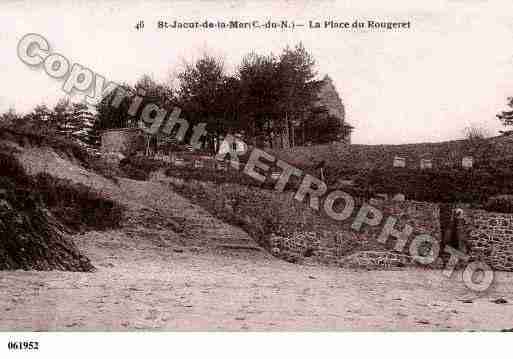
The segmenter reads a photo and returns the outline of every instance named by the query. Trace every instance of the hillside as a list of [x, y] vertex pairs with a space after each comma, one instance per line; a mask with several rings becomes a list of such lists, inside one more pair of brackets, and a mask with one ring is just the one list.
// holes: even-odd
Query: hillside
[[234, 248], [247, 248], [255, 254], [259, 252], [259, 248], [245, 232], [216, 219], [206, 211], [171, 191], [169, 185], [153, 181], [137, 181], [110, 175], [114, 174], [123, 175], [116, 168], [88, 155], [85, 150], [65, 140], [9, 129], [0, 132], [0, 161], [2, 165], [0, 176], [0, 210], [3, 218], [0, 236], [6, 240], [0, 242], [0, 269], [73, 270], [92, 270], [94, 264], [74, 244], [73, 235], [79, 233], [96, 233], [119, 229], [127, 235], [139, 238], [138, 246], [164, 246], [172, 248], [193, 247], [200, 251], [219, 250]]
[[[450, 167], [460, 165], [462, 157], [472, 155], [473, 151], [465, 140], [456, 140], [442, 142], [405, 144], [401, 145], [366, 145], [356, 144], [350, 145], [335, 143], [305, 147], [299, 147], [271, 152], [286, 161], [297, 166], [305, 168], [310, 167], [324, 160], [328, 166], [383, 169], [392, 167], [394, 156], [406, 157], [406, 167], [412, 169], [420, 168], [420, 159], [431, 159], [433, 163], [433, 168]], [[499, 136], [488, 139], [488, 142], [494, 146], [493, 156], [495, 161], [505, 163], [513, 163], [513, 136]]]

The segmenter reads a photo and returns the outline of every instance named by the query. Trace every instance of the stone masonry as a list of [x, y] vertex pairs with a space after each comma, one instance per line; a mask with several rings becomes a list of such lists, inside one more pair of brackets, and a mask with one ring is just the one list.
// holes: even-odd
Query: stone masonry
[[292, 261], [299, 261], [305, 257], [313, 257], [321, 262], [332, 263], [339, 262], [348, 255], [367, 252], [372, 253], [377, 257], [380, 252], [383, 261], [390, 262], [386, 259], [393, 256], [394, 260], [400, 257], [403, 262], [400, 252], [395, 256], [390, 255], [396, 240], [390, 237], [385, 245], [377, 241], [387, 217], [391, 216], [397, 219], [395, 228], [402, 230], [406, 224], [414, 228], [402, 254], [408, 256], [408, 249], [412, 239], [418, 234], [428, 234], [437, 240], [441, 240], [441, 234], [438, 205], [426, 202], [382, 200], [372, 200], [370, 204], [374, 207], [380, 209], [384, 216], [381, 225], [374, 227], [367, 226], [362, 231], [356, 231], [346, 226], [341, 226], [337, 229], [333, 229], [314, 232], [297, 231], [286, 237], [274, 235], [270, 237], [270, 247], [273, 255]]
[[458, 236], [463, 248], [459, 248], [470, 256], [471, 260], [482, 260], [489, 264], [495, 270], [513, 271], [513, 214], [491, 212], [487, 212], [482, 210], [464, 210], [462, 215], [458, 222]]

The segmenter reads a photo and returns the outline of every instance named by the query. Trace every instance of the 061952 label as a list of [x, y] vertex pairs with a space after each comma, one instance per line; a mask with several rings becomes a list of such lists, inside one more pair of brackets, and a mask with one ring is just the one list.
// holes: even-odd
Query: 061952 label
[[9, 350], [31, 351], [35, 351], [39, 350], [39, 342], [35, 341], [9, 341], [7, 346]]

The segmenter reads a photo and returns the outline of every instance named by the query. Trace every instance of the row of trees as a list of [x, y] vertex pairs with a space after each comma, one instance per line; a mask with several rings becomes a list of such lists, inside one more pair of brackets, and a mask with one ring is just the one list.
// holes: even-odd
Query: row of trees
[[0, 123], [10, 125], [16, 125], [17, 128], [28, 129], [42, 133], [49, 133], [56, 134], [78, 140], [86, 144], [95, 145], [97, 142], [93, 129], [96, 121], [96, 116], [89, 110], [88, 106], [82, 103], [73, 103], [69, 99], [65, 98], [58, 101], [54, 107], [50, 108], [45, 105], [38, 105], [30, 112], [24, 115], [18, 114], [14, 109], [10, 109], [5, 113], [0, 116]]
[[[110, 105], [116, 96], [114, 92], [98, 105], [98, 128], [114, 128], [135, 125], [146, 103], [155, 103], [170, 112], [174, 106], [182, 108], [182, 116], [192, 125], [202, 122], [206, 123], [209, 136], [205, 140], [207, 147], [215, 151], [221, 137], [229, 133], [240, 133], [248, 143], [261, 146], [265, 143], [271, 146], [275, 143], [284, 146], [302, 144], [308, 141], [319, 142], [327, 141], [340, 129], [330, 121], [329, 131], [308, 131], [313, 127], [319, 128], [322, 124], [316, 122], [315, 104], [318, 99], [319, 81], [313, 80], [316, 76], [314, 59], [301, 43], [292, 48], [286, 47], [279, 56], [250, 53], [245, 56], [233, 74], [228, 73], [223, 59], [205, 53], [197, 61], [185, 63], [182, 70], [177, 73], [178, 86], [174, 87], [167, 84], [159, 83], [144, 75], [134, 86], [124, 85], [124, 89], [131, 94], [116, 108]], [[143, 96], [143, 104], [139, 106], [137, 111], [129, 111], [136, 95]], [[300, 136], [294, 133], [295, 128], [299, 128], [303, 131]]]
[[[263, 55], [252, 52], [244, 56], [234, 72], [229, 73], [222, 58], [205, 53], [196, 61], [184, 63], [183, 67], [176, 75], [176, 84], [158, 82], [146, 75], [133, 85], [124, 84], [120, 87], [128, 94], [116, 107], [112, 105], [116, 98], [116, 92], [109, 94], [91, 111], [83, 104], [61, 100], [51, 109], [44, 105], [37, 106], [31, 113], [21, 116], [12, 111], [2, 115], [5, 123], [17, 119], [21, 125], [56, 129], [61, 134], [74, 137], [90, 144], [98, 144], [99, 134], [104, 129], [136, 126], [146, 104], [152, 103], [171, 112], [175, 106], [182, 110], [181, 117], [185, 118], [192, 126], [198, 123], [206, 123], [208, 136], [205, 140], [205, 147], [215, 152], [222, 137], [229, 133], [241, 134], [246, 142], [261, 146], [280, 146], [285, 147], [310, 143], [320, 143], [335, 140], [341, 130], [340, 119], [331, 119], [319, 115], [319, 111], [326, 111], [316, 107], [321, 81], [316, 81], [315, 60], [300, 42], [293, 48], [287, 47], [278, 56], [271, 54]], [[136, 96], [143, 98], [136, 107]]]
[[[252, 52], [243, 57], [235, 72], [229, 73], [222, 58], [204, 53], [198, 60], [186, 63], [177, 74], [177, 85], [156, 81], [145, 75], [135, 85], [123, 84], [123, 88], [129, 95], [123, 99], [119, 106], [111, 106], [117, 93], [112, 93], [97, 105], [95, 112], [82, 103], [74, 103], [62, 98], [52, 109], [43, 104], [38, 106], [31, 112], [21, 116], [11, 109], [0, 116], [0, 121], [6, 123], [18, 122], [20, 126], [37, 127], [40, 131], [50, 127], [63, 135], [75, 138], [92, 145], [98, 144], [98, 133], [103, 129], [135, 126], [146, 104], [152, 103], [171, 112], [175, 106], [182, 109], [182, 116], [192, 125], [202, 122], [206, 122], [209, 135], [205, 140], [205, 146], [215, 151], [221, 137], [229, 133], [240, 133], [248, 143], [260, 146], [278, 144], [284, 146], [302, 145], [307, 142], [320, 143], [335, 140], [342, 129], [339, 120], [319, 115], [324, 109], [316, 107], [320, 83], [316, 81], [315, 60], [301, 43], [292, 48], [287, 47], [277, 56], [272, 54], [264, 55]], [[497, 116], [505, 126], [513, 126], [513, 110], [500, 112]], [[468, 138], [475, 142], [483, 142], [481, 137], [468, 133]], [[136, 108], [132, 105], [137, 95], [142, 96], [142, 102]], [[508, 105], [513, 108], [513, 98], [508, 98]]]

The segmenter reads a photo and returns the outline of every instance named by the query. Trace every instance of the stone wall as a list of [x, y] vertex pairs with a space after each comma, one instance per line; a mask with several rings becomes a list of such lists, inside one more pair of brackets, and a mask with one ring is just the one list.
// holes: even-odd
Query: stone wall
[[465, 209], [462, 213], [461, 218], [457, 220], [458, 237], [461, 244], [461, 250], [470, 256], [471, 260], [482, 260], [489, 264], [492, 268], [498, 270], [513, 271], [513, 214], [491, 212], [487, 212], [482, 210], [471, 210]]
[[[441, 241], [440, 214], [438, 205], [433, 203], [410, 201], [372, 200], [369, 204], [383, 212], [383, 219], [379, 226], [368, 226], [364, 225], [359, 232], [351, 228], [353, 217], [337, 226], [323, 226], [324, 230], [314, 231], [297, 231], [287, 237], [273, 235], [270, 240], [271, 251], [276, 255], [289, 259], [299, 260], [305, 257], [313, 257], [322, 262], [339, 262], [346, 256], [361, 252], [390, 253], [396, 242], [391, 236], [384, 245], [377, 240], [387, 219], [392, 216], [398, 220], [394, 228], [401, 230], [408, 224], [412, 227], [413, 231], [404, 249], [403, 254], [408, 255], [408, 249], [412, 239], [419, 234], [428, 234], [437, 240]], [[354, 214], [358, 211], [357, 207]]]
[[135, 128], [121, 128], [119, 129], [113, 129], [104, 131], [101, 136], [101, 150], [104, 154], [111, 153], [120, 153], [126, 156], [138, 151], [144, 151], [145, 142], [144, 133], [141, 129]]

